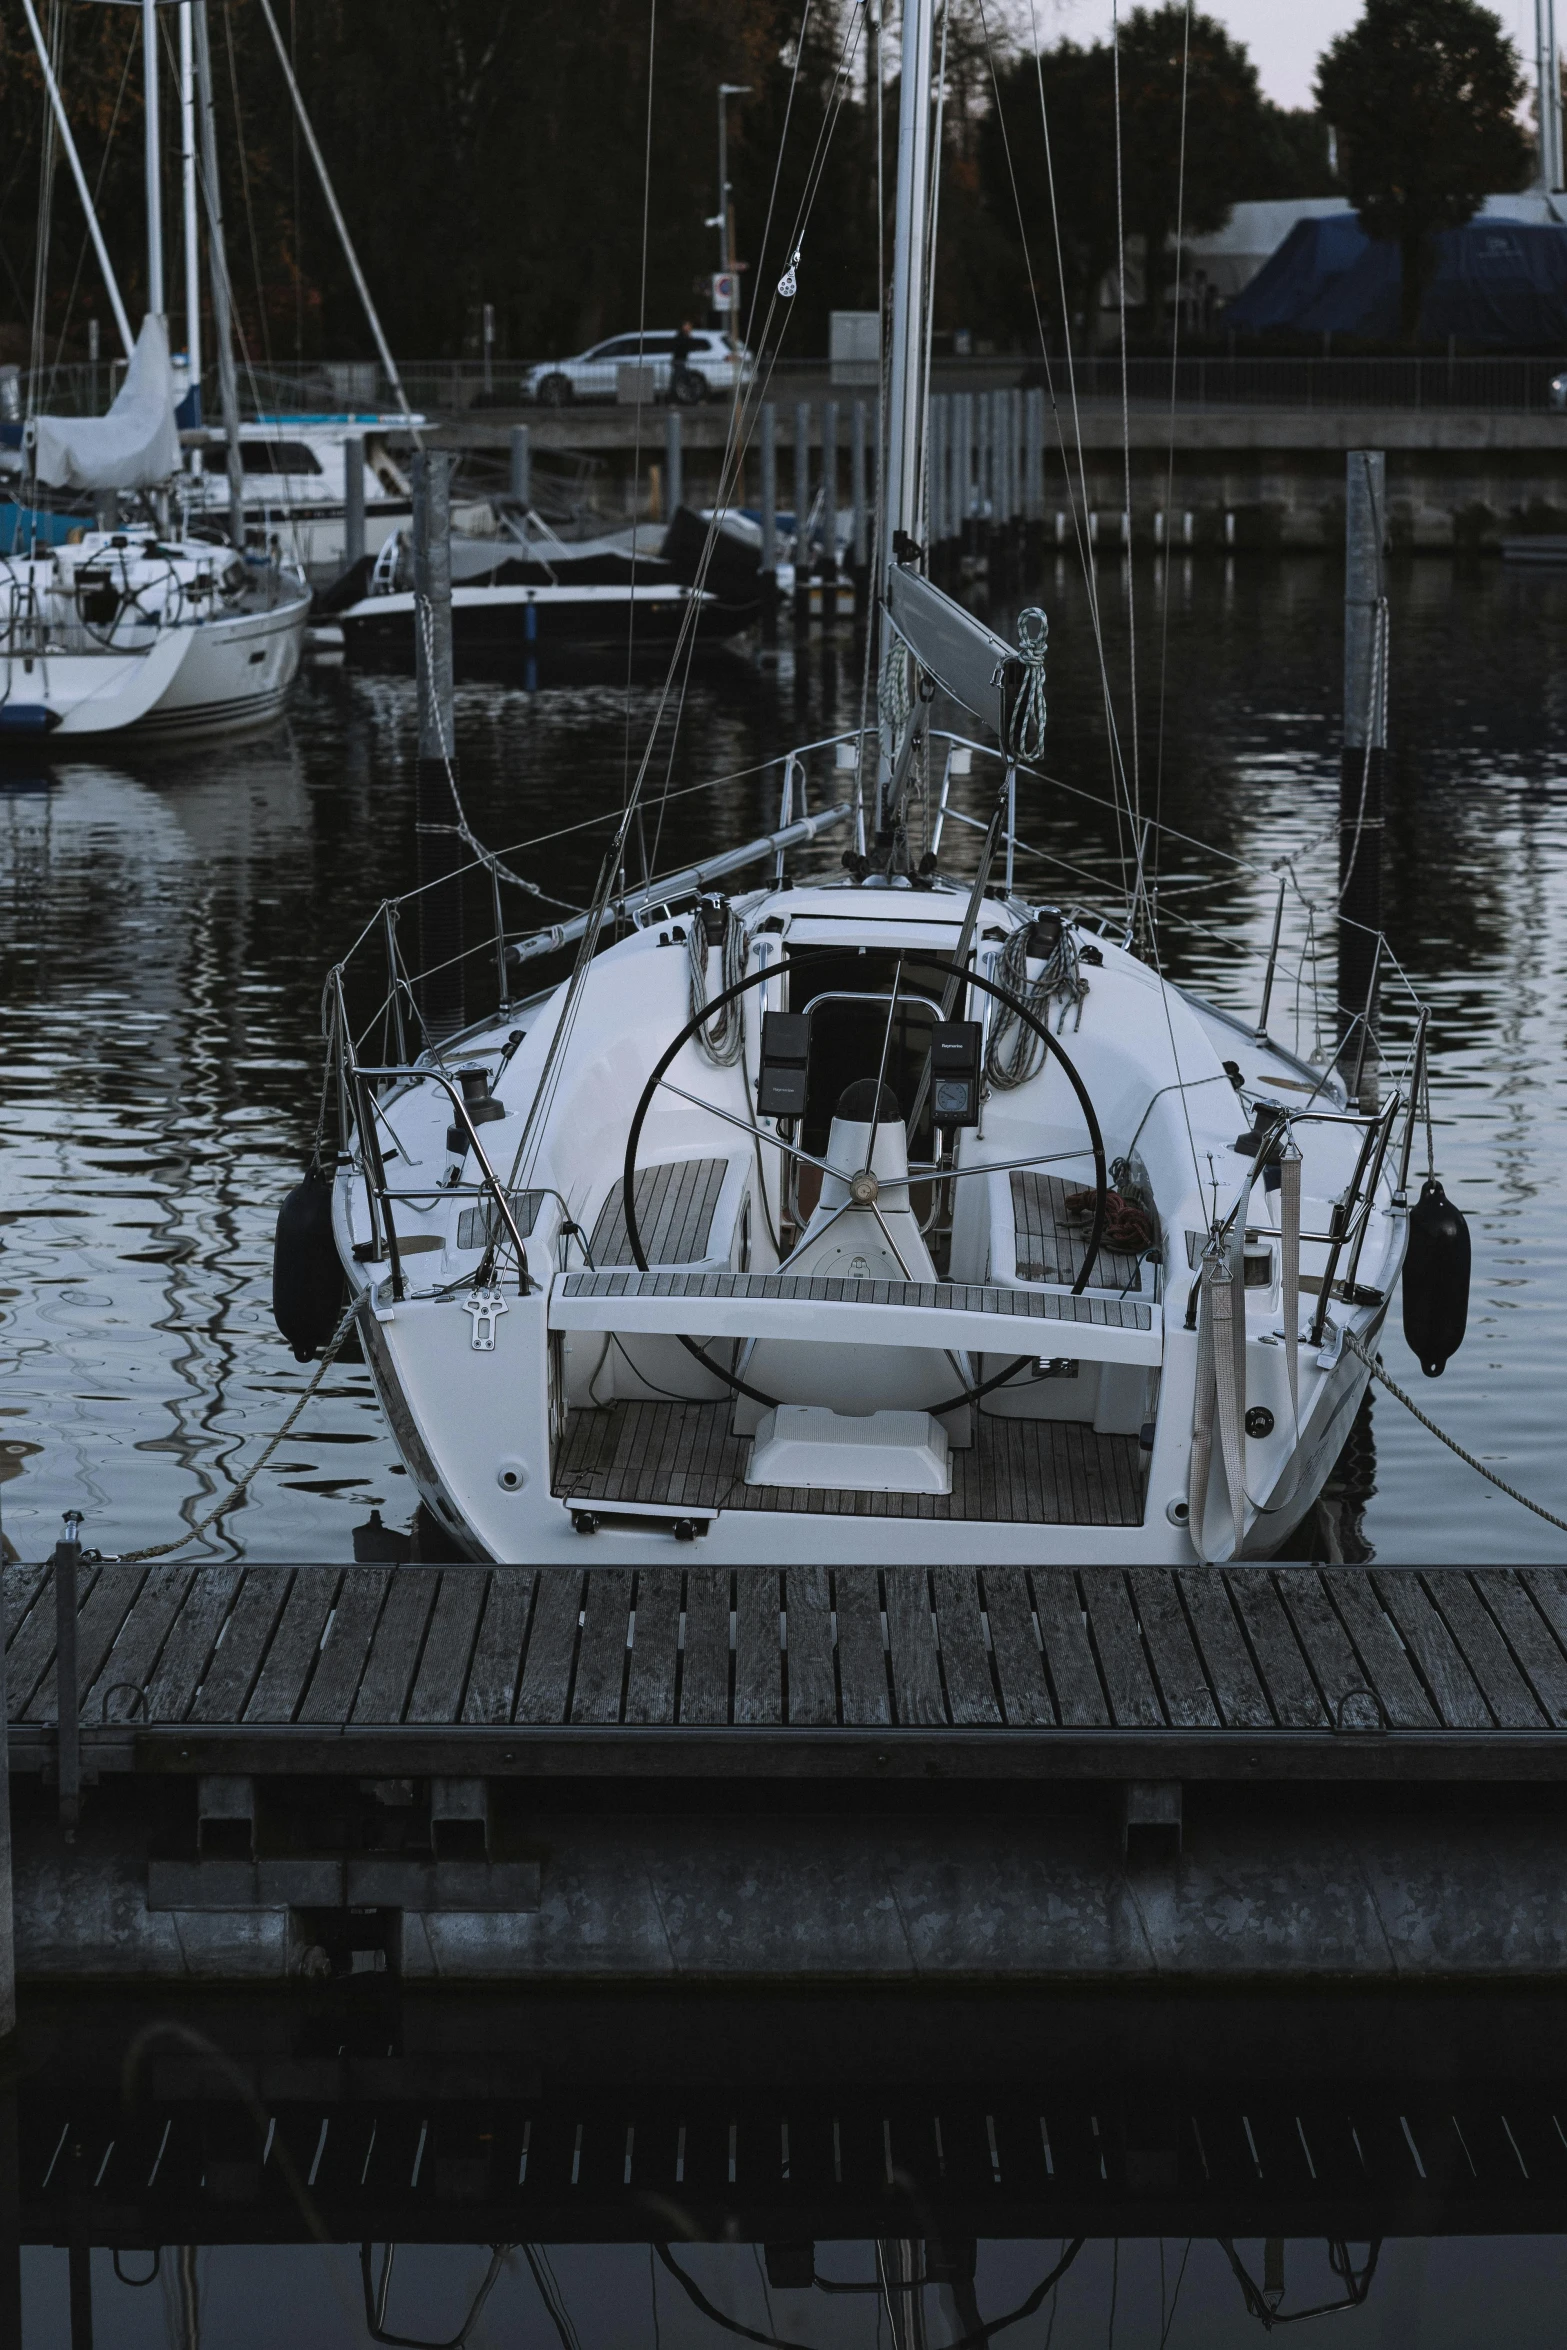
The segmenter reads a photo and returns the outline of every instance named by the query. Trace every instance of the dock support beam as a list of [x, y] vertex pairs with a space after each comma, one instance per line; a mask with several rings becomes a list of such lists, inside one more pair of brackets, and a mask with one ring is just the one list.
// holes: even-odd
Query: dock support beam
[[1377, 1084], [1375, 988], [1381, 916], [1384, 778], [1387, 712], [1387, 611], [1384, 570], [1386, 524], [1385, 457], [1382, 451], [1352, 450], [1346, 460], [1346, 537], [1344, 723], [1340, 786], [1338, 995], [1337, 1020], [1339, 1047], [1347, 1071], [1361, 1070], [1361, 1083], [1374, 1101]]
[[419, 730], [416, 787], [417, 872], [419, 888], [419, 1004], [429, 1036], [437, 1043], [465, 1025], [461, 864], [465, 863], [464, 847], [454, 828], [456, 817], [450, 530], [450, 453], [425, 449], [413, 459], [416, 670]]
[[366, 550], [365, 492], [365, 442], [360, 436], [349, 436], [343, 444], [344, 494], [344, 532], [343, 569], [347, 570], [362, 560]]
[[1128, 1866], [1174, 1862], [1181, 1852], [1183, 1819], [1182, 1786], [1178, 1780], [1126, 1782], [1123, 1791], [1122, 1828], [1122, 1854]]

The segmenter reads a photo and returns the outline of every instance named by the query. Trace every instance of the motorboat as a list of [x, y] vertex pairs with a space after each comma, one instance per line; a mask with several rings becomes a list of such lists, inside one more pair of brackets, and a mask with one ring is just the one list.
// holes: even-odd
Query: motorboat
[[[559, 655], [665, 655], [690, 626], [706, 642], [730, 636], [754, 623], [761, 605], [757, 548], [744, 532], [679, 509], [666, 529], [650, 534], [639, 528], [567, 539], [533, 513], [502, 509], [493, 535], [464, 534], [459, 509], [451, 539], [453, 647], [464, 666], [512, 665]], [[334, 592], [319, 600], [322, 611], [341, 626], [346, 659], [359, 664], [413, 666], [416, 604], [410, 534], [399, 530], [367, 569], [363, 593], [346, 601]]]

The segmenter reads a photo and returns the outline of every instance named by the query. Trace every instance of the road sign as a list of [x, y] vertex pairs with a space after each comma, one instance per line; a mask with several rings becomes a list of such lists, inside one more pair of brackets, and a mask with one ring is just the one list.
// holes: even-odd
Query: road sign
[[711, 281], [711, 302], [714, 309], [728, 312], [736, 303], [740, 294], [737, 272], [714, 272]]

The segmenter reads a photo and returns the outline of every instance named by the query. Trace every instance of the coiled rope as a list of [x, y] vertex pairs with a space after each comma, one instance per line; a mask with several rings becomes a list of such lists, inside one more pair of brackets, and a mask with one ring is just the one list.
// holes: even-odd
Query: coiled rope
[[[745, 975], [747, 939], [743, 924], [731, 905], [699, 901], [692, 911], [687, 928], [689, 1017], [695, 1019], [710, 996], [738, 985]], [[740, 1058], [744, 1037], [744, 999], [736, 998], [723, 1006], [697, 1033], [696, 1041], [705, 1058], [718, 1069], [734, 1066]], [[714, 940], [710, 937], [709, 924], [721, 916], [724, 924], [721, 942], [721, 976], [716, 988], [710, 984], [709, 964]]]
[[137, 1563], [167, 1556], [202, 1536], [239, 1503], [252, 1483], [290, 1433], [317, 1390], [346, 1339], [358, 1312], [358, 1300], [347, 1307], [311, 1378], [287, 1416], [250, 1469], [206, 1515], [178, 1539], [116, 1556], [119, 1563]]
[[1379, 1356], [1370, 1356], [1353, 1334], [1345, 1332], [1345, 1344], [1366, 1366], [1372, 1375], [1425, 1427], [1458, 1457], [1505, 1495], [1555, 1527], [1567, 1533], [1567, 1520], [1534, 1501], [1506, 1482], [1435, 1423], [1388, 1373]]
[[[1067, 1013], [1075, 1008], [1080, 1028], [1082, 1002], [1090, 989], [1080, 973], [1076, 937], [1064, 922], [1058, 942], [1044, 962], [1038, 979], [1028, 977], [1030, 926], [1012, 930], [1001, 949], [996, 975], [997, 983], [1021, 1000], [1033, 1016], [1048, 1025], [1050, 1005], [1057, 1000], [1062, 1006], [1058, 1030], [1064, 1030]], [[1023, 1022], [1009, 1004], [999, 1003], [992, 1022], [985, 1060], [985, 1078], [996, 1091], [1014, 1090], [1034, 1077], [1043, 1063], [1046, 1048], [1036, 1031]]]
[[1045, 688], [1048, 647], [1048, 616], [1042, 608], [1033, 606], [1022, 609], [1017, 616], [1016, 631], [1019, 652], [1024, 664], [1024, 676], [1012, 718], [1010, 746], [1013, 756], [1028, 764], [1037, 764], [1044, 758], [1047, 712]]

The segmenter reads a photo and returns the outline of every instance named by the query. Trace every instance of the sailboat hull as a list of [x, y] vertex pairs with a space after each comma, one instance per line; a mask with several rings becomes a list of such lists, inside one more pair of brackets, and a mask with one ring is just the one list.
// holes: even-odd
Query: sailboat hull
[[0, 653], [0, 708], [36, 716], [29, 729], [0, 727], [0, 741], [42, 738], [61, 749], [78, 740], [131, 735], [160, 738], [233, 731], [270, 723], [282, 709], [300, 666], [309, 595], [298, 589], [269, 607], [162, 629], [145, 650], [128, 648]]

